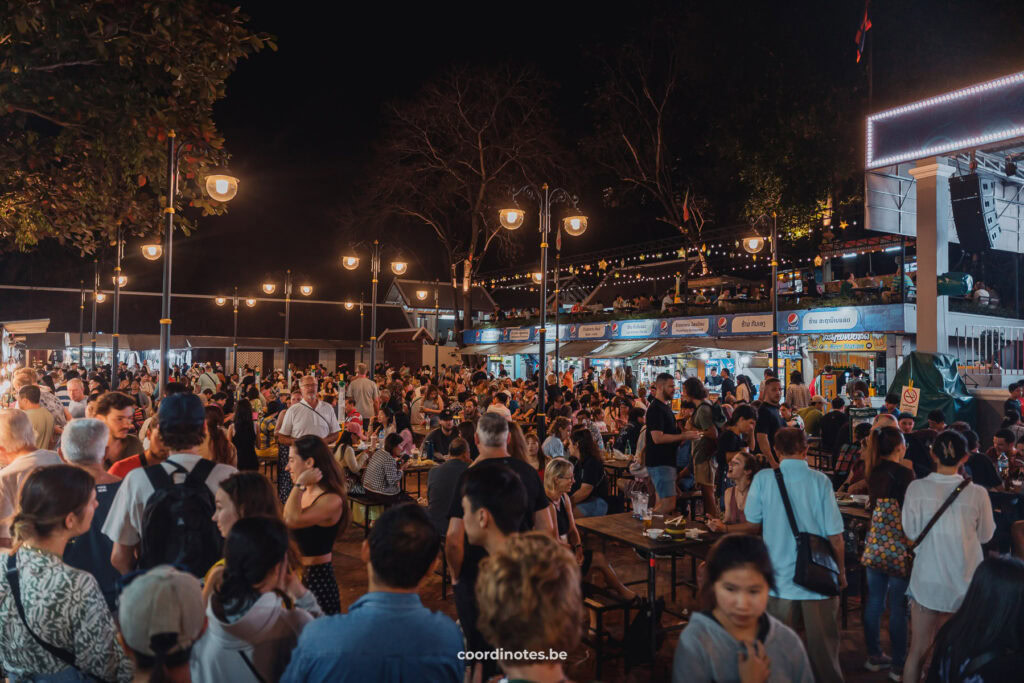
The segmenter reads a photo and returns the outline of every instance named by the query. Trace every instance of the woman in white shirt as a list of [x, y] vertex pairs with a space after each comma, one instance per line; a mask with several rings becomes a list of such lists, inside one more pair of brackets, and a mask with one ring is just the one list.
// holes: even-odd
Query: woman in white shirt
[[[915, 556], [908, 592], [911, 596], [911, 642], [903, 674], [904, 681], [917, 681], [924, 663], [923, 659], [937, 631], [960, 606], [974, 572], [983, 559], [981, 544], [992, 539], [995, 529], [990, 499], [985, 488], [968, 482], [949, 507], [938, 519], [927, 535], [914, 550]], [[932, 446], [931, 453], [937, 471], [908, 485], [902, 512], [902, 523], [907, 539], [916, 540], [945, 501], [965, 481], [957, 472], [969, 456], [966, 440], [958, 432], [947, 430], [939, 434]]]

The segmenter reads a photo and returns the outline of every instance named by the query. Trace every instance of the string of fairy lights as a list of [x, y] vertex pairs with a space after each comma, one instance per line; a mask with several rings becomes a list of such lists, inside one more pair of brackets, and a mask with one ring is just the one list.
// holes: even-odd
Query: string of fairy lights
[[[564, 277], [567, 281], [559, 286], [562, 293], [589, 292], [609, 275], [620, 282], [615, 284], [673, 281], [683, 276], [685, 269], [680, 268], [674, 272], [654, 274], [631, 271], [640, 265], [648, 266], [680, 259], [692, 259], [702, 254], [705, 259], [713, 258], [744, 259], [746, 263], [728, 266], [731, 272], [763, 268], [769, 266], [770, 258], [766, 253], [756, 254], [746, 253], [737, 239], [733, 244], [725, 241], [703, 244], [699, 247], [681, 247], [676, 250], [660, 249], [608, 259], [604, 257], [592, 262], [579, 262], [562, 266], [557, 269], [560, 280]], [[482, 278], [481, 283], [492, 290], [516, 290], [530, 292], [539, 292], [538, 281], [539, 271], [527, 271]], [[779, 265], [797, 268], [814, 263], [816, 257], [798, 258], [779, 257]], [[553, 279], [556, 268], [552, 267], [547, 270], [547, 278]], [[581, 280], [589, 280], [591, 284], [581, 284]]]

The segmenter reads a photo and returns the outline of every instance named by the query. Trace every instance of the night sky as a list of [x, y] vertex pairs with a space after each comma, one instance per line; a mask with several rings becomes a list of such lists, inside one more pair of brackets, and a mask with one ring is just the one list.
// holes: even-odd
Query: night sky
[[[357, 236], [340, 218], [368, 169], [373, 146], [380, 132], [383, 104], [415, 96], [421, 84], [450, 64], [514, 62], [532, 65], [557, 86], [555, 110], [569, 149], [588, 131], [590, 114], [583, 105], [596, 83], [595, 57], [612, 54], [624, 42], [638, 37], [660, 13], [687, 3], [423, 3], [398, 6], [392, 3], [300, 3], [241, 0], [242, 9], [252, 17], [252, 28], [277, 35], [279, 52], [266, 50], [243, 62], [228, 82], [227, 96], [214, 112], [233, 157], [231, 169], [241, 182], [226, 216], [201, 219], [197, 234], [176, 243], [174, 290], [210, 294], [229, 291], [232, 284], [252, 293], [266, 277], [281, 278], [287, 266], [316, 287], [317, 298], [356, 298], [370, 286], [366, 268], [350, 273], [340, 268], [338, 258]], [[872, 9], [875, 58], [873, 110], [1022, 69], [1018, 43], [1024, 10], [1017, 2], [876, 1]], [[863, 1], [799, 2], [742, 2], [708, 8], [714, 33], [700, 38], [742, 59], [745, 37], [732, 26], [732, 17], [750, 14], [745, 24], [777, 41], [779, 57], [814, 67], [841, 86], [864, 89], [865, 67], [854, 64], [854, 36], [863, 11]], [[609, 210], [601, 205], [601, 176], [584, 179], [579, 189], [593, 228], [566, 255], [675, 234], [648, 214]], [[6, 282], [65, 285], [91, 278], [91, 264], [66, 250], [48, 244], [31, 256], [2, 256]], [[430, 241], [416, 234], [393, 238], [411, 257], [410, 277], [445, 277], [445, 262], [429, 253]], [[160, 290], [160, 265], [141, 260], [137, 238], [129, 242], [125, 267], [133, 288]], [[736, 79], [711, 60], [690, 67], [720, 79], [720, 88], [757, 88], [757, 62]], [[862, 128], [867, 102], [862, 110], [845, 113], [851, 127]], [[530, 241], [523, 264], [536, 260], [533, 232], [520, 238]]]

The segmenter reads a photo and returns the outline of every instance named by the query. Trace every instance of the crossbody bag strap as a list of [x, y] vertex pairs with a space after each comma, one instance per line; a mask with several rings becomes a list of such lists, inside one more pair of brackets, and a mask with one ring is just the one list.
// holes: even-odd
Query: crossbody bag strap
[[963, 480], [951, 493], [936, 512], [916, 539], [910, 545], [911, 549], [917, 547], [923, 540], [941, 516], [951, 505], [964, 488], [968, 485], [968, 480]]
[[265, 679], [262, 676], [256, 668], [250, 658], [243, 650], [238, 650], [239, 654], [251, 672], [259, 683], [266, 683]]
[[20, 590], [20, 583], [15, 554], [8, 554], [6, 574], [19, 616], [29, 634], [49, 653], [71, 667], [75, 667], [75, 657], [73, 653], [65, 649], [53, 645], [44, 640], [32, 629], [27, 620]]
[[780, 493], [787, 515], [788, 520], [793, 534], [796, 539], [799, 535], [799, 533], [795, 518], [788, 495], [781, 470], [776, 468], [774, 471], [775, 477]]

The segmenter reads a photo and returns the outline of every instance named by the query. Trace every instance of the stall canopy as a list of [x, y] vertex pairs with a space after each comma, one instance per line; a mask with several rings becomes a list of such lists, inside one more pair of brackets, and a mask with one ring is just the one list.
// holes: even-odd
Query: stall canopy
[[618, 358], [626, 359], [630, 358], [657, 343], [649, 339], [645, 340], [627, 341], [612, 341], [588, 354], [588, 358], [613, 359]]
[[[578, 340], [562, 344], [559, 349], [559, 356], [562, 358], [580, 358], [585, 357], [590, 353], [606, 343], [604, 340], [587, 341]], [[545, 349], [547, 354], [554, 355], [554, 347], [553, 344]]]
[[755, 352], [770, 349], [772, 345], [771, 337], [767, 336], [759, 336], [761, 337], [739, 338], [714, 338], [710, 337], [693, 339], [689, 340], [689, 344], [694, 347], [738, 351]]
[[470, 345], [465, 347], [460, 350], [460, 354], [465, 355], [485, 355], [490, 353], [499, 345], [491, 344], [480, 344], [476, 345]]
[[660, 356], [667, 356], [676, 355], [689, 352], [693, 350], [694, 340], [687, 340], [673, 339], [671, 340], [661, 340], [649, 347], [639, 354], [638, 358], [646, 358]]

